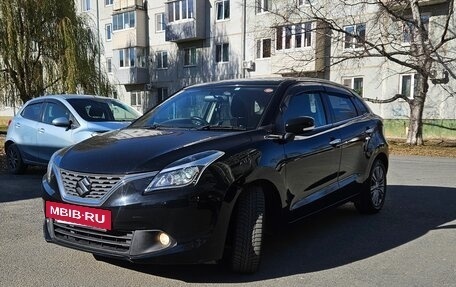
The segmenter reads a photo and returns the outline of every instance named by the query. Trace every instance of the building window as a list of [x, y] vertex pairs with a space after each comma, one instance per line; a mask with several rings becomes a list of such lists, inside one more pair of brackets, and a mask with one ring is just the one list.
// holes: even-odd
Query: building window
[[309, 5], [313, 4], [314, 0], [297, 0], [297, 5], [300, 6], [305, 5]]
[[113, 5], [114, 0], [105, 0], [105, 6], [108, 6]]
[[91, 0], [82, 0], [82, 11], [90, 11], [91, 9]]
[[286, 49], [307, 47], [311, 47], [312, 43], [312, 22], [303, 23], [295, 25], [291, 25], [277, 28], [276, 39], [276, 49], [279, 50]]
[[157, 88], [157, 99], [158, 103], [160, 103], [164, 101], [168, 96], [168, 89], [166, 88]]
[[413, 99], [414, 98], [414, 94], [417, 87], [417, 75], [415, 74], [404, 74], [400, 75], [400, 90], [401, 94], [406, 96], [411, 99]]
[[107, 65], [107, 71], [108, 73], [112, 73], [112, 58], [108, 58], [106, 59], [107, 63], [106, 61]]
[[185, 19], [190, 19], [194, 17], [194, 8], [193, 1], [195, 0], [178, 0], [180, 1], [176, 1], [168, 3], [168, 20], [170, 23], [173, 22]]
[[119, 50], [119, 67], [139, 67], [143, 68], [146, 67], [146, 57], [144, 48], [140, 48], [131, 47]]
[[347, 78], [343, 78], [343, 85], [354, 90], [355, 92], [361, 96], [363, 96], [363, 78], [361, 77], [345, 77]]
[[230, 1], [228, 0], [223, 0], [216, 2], [216, 7], [217, 15], [216, 19], [219, 20], [225, 20], [230, 18]]
[[123, 29], [134, 28], [136, 20], [134, 11], [129, 11], [131, 12], [126, 12], [118, 14], [113, 15], [113, 22], [112, 20], [113, 27], [113, 31], [121, 30]]
[[168, 67], [168, 60], [167, 51], [158, 51], [156, 54], [156, 68], [161, 69], [169, 68]]
[[222, 62], [228, 62], [229, 60], [229, 45], [228, 43], [225, 43], [221, 44], [217, 44], [216, 47], [216, 61], [217, 63]]
[[365, 42], [366, 34], [366, 25], [364, 24], [357, 24], [355, 25], [345, 26], [344, 29], [345, 33], [344, 46], [345, 49], [354, 49], [362, 47], [364, 40]]
[[118, 51], [119, 53], [119, 67], [123, 67], [125, 66], [124, 57], [124, 50], [120, 50]]
[[196, 48], [194, 47], [190, 47], [192, 48], [185, 48], [184, 51], [184, 66], [192, 66], [196, 65]]
[[157, 32], [161, 32], [165, 31], [166, 24], [165, 19], [165, 13], [157, 13], [159, 14], [155, 14], [156, 22], [155, 31]]
[[135, 106], [137, 107], [142, 105], [142, 92], [140, 91], [130, 92], [131, 104], [131, 106]]
[[255, 9], [257, 14], [262, 13], [268, 12], [272, 7], [272, 0], [255, 0], [256, 2], [256, 9]]
[[256, 50], [257, 48], [256, 54], [256, 58], [270, 58], [271, 56], [271, 39], [260, 39], [262, 40], [257, 40], [257, 45]]
[[105, 25], [106, 37], [106, 41], [111, 41], [112, 39], [112, 24], [110, 23]]
[[[403, 27], [403, 43], [408, 44], [415, 42], [416, 35], [418, 32], [416, 28], [414, 28], [414, 24], [411, 22], [404, 22]], [[425, 15], [421, 17], [421, 20], [424, 26], [425, 30], [424, 39], [422, 40], [427, 40], [428, 38], [429, 24], [429, 16]]]

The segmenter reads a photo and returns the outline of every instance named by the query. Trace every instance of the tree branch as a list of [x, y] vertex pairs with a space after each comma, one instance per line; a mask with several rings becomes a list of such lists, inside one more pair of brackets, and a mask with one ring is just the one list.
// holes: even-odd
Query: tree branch
[[400, 94], [396, 94], [396, 95], [388, 99], [381, 100], [370, 98], [363, 98], [364, 100], [369, 102], [382, 104], [383, 103], [390, 103], [395, 101], [399, 99], [403, 99], [404, 100], [408, 103], [411, 104], [413, 100], [404, 95]]

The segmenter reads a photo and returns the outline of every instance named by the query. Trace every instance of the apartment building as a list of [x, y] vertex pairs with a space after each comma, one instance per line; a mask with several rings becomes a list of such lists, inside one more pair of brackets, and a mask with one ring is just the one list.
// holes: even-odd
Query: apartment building
[[[171, 1], [117, 0], [76, 0], [77, 9], [92, 19], [93, 29], [99, 32], [104, 51], [101, 63], [108, 73], [111, 81], [117, 86], [117, 97], [143, 111], [156, 104], [183, 87], [200, 82], [247, 77], [293, 76], [305, 76], [325, 78], [353, 88], [367, 98], [385, 99], [399, 93], [413, 97], [416, 75], [408, 69], [379, 57], [361, 60], [355, 59], [336, 63], [340, 56], [356, 51], [358, 47], [355, 38], [341, 40], [341, 35], [330, 31], [323, 22], [312, 20], [310, 3], [320, 2], [326, 5], [326, 13], [335, 19], [344, 30], [351, 31], [363, 37], [380, 38], [381, 23], [375, 22], [377, 9], [371, 8], [361, 11], [350, 10], [346, 11], [340, 7], [330, 8], [333, 1], [321, 0], [259, 0], [255, 1], [241, 0], [175, 0]], [[456, 101], [453, 91], [456, 87], [453, 81], [449, 80], [443, 85], [430, 83], [430, 90], [425, 109], [425, 119], [456, 119]], [[420, 0], [432, 38], [432, 29], [439, 29], [448, 11], [447, 0]], [[407, 118], [409, 113], [408, 106], [403, 100], [390, 104], [370, 104], [375, 112], [387, 119]], [[445, 67], [434, 66], [436, 82], [444, 82], [452, 63]], [[402, 46], [410, 45], [410, 37], [402, 27], [396, 27], [404, 36]], [[449, 43], [446, 48], [447, 57], [452, 57], [452, 51], [456, 51], [456, 43]], [[280, 11], [279, 15], [268, 11]]]

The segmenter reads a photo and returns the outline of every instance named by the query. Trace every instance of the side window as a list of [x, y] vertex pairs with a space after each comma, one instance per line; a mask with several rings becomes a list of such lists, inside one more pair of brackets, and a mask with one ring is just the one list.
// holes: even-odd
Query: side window
[[328, 96], [330, 104], [334, 113], [334, 117], [335, 117], [334, 121], [337, 122], [347, 120], [353, 118], [357, 116], [357, 111], [353, 103], [348, 96], [340, 94], [329, 94]]
[[41, 110], [43, 103], [37, 103], [35, 104], [31, 104], [25, 107], [21, 114], [24, 118], [35, 121], [40, 121]]
[[284, 118], [285, 122], [290, 119], [304, 116], [308, 116], [313, 118], [315, 122], [315, 127], [323, 126], [327, 124], [327, 122], [322, 102], [321, 97], [319, 93], [306, 92], [291, 96], [288, 102], [286, 110], [284, 114]]
[[361, 101], [358, 97], [354, 97], [352, 98], [360, 115], [365, 115], [363, 114], [369, 113], [369, 109], [367, 108], [366, 104]]
[[70, 114], [69, 112], [63, 105], [51, 102], [46, 105], [44, 113], [43, 122], [47, 124], [52, 124], [52, 121], [57, 118], [63, 117], [69, 120], [70, 118]]

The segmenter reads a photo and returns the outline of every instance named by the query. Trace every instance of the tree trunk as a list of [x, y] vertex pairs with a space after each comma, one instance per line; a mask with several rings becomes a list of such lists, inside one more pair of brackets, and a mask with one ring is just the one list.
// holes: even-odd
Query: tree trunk
[[427, 93], [429, 88], [428, 79], [428, 75], [419, 75], [421, 76], [418, 80], [418, 84], [415, 93], [414, 99], [410, 103], [410, 118], [407, 137], [407, 144], [414, 145], [423, 145], [423, 115], [424, 105]]

